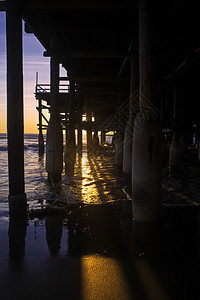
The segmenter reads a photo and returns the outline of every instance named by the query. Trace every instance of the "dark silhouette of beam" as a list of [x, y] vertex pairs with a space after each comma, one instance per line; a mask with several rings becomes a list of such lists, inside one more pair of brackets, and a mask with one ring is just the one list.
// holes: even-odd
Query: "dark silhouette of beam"
[[131, 57], [131, 53], [124, 51], [62, 51], [56, 52], [50, 53], [52, 52], [45, 51], [44, 53], [44, 57], [48, 57], [52, 56], [57, 57], [76, 58], [116, 58], [127, 57]]

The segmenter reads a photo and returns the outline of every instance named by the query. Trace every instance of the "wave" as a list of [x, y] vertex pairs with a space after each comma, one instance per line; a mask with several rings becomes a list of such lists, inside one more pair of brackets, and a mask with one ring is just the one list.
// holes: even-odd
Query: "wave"
[[[29, 145], [24, 145], [24, 150], [29, 150], [34, 149], [32, 150], [37, 149], [38, 149], [38, 144], [27, 144]], [[0, 151], [7, 151], [8, 149], [8, 147], [6, 146], [0, 146]]]
[[38, 144], [27, 144], [29, 145], [24, 145], [24, 148], [28, 149], [29, 148], [38, 148]]
[[0, 151], [7, 151], [8, 149], [8, 147], [6, 146], [0, 146]]
[[[25, 132], [24, 136], [24, 140], [29, 139], [33, 140], [34, 139], [38, 139], [38, 134], [26, 134]], [[7, 139], [7, 134], [5, 133], [0, 133], [0, 139]], [[44, 138], [46, 137], [46, 134], [43, 134]]]

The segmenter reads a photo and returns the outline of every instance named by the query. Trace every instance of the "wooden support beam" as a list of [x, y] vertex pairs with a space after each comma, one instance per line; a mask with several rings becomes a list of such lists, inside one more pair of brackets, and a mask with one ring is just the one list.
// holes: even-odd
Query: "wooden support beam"
[[121, 79], [113, 77], [69, 77], [71, 78], [67, 77], [60, 77], [59, 80], [62, 81], [70, 81], [68, 80], [73, 79], [73, 81], [80, 83], [88, 83], [92, 82], [91, 83], [95, 82], [99, 83], [99, 82], [103, 83], [106, 82], [110, 83], [108, 82], [115, 83], [122, 82], [126, 82], [129, 80], [125, 79]]
[[118, 95], [118, 91], [117, 90], [115, 91], [105, 91], [105, 92], [100, 90], [99, 91], [93, 92], [83, 92], [83, 96], [87, 96], [85, 97], [89, 96], [90, 97], [102, 96], [106, 95], [104, 96], [113, 96], [117, 95], [116, 96]]
[[[47, 123], [47, 125], [49, 121], [47, 119], [42, 112], [41, 115], [43, 118]], [[38, 111], [39, 112], [40, 111], [39, 107], [36, 107], [36, 108]]]
[[186, 58], [171, 72], [165, 78], [164, 84], [163, 82], [158, 83], [157, 90], [159, 91], [165, 88], [171, 84], [173, 84], [174, 80], [177, 78], [178, 78], [191, 67], [195, 64], [200, 60], [200, 56], [199, 51], [198, 53], [196, 49], [193, 54], [190, 55], [190, 59]]
[[[125, 57], [120, 69], [118, 74], [118, 78], [121, 77], [121, 76], [123, 73], [128, 62], [130, 57]], [[132, 41], [131, 41], [128, 51], [129, 52], [131, 52], [132, 45]]]
[[100, 1], [96, 0], [92, 1], [88, 0], [81, 1], [67, 0], [69, 1], [63, 0], [52, 1], [46, 0], [26, 0], [27, 7], [30, 9], [35, 9], [56, 10], [61, 10], [65, 9], [76, 10], [84, 10], [82, 9], [89, 10], [110, 10], [112, 11], [117, 9], [118, 10], [133, 10], [138, 9], [138, 0], [118, 0], [120, 1], [110, 0], [111, 1], [103, 0]]
[[56, 60], [53, 56], [51, 59], [51, 79], [50, 96], [50, 111], [51, 117], [53, 117], [57, 118], [59, 115], [58, 101], [59, 91], [59, 65], [57, 59]]
[[0, 1], [0, 11], [6, 11], [6, 1]]
[[42, 109], [48, 109], [49, 111], [50, 107], [43, 104], [42, 107]]
[[[45, 129], [43, 128], [47, 129], [48, 127], [48, 125], [42, 124], [42, 129]], [[38, 122], [37, 126], [39, 127], [40, 125]]]
[[39, 114], [39, 134], [38, 138], [39, 150], [39, 156], [43, 156], [44, 154], [44, 140], [42, 130], [43, 125], [42, 122], [42, 100], [38, 100], [38, 104], [39, 108], [38, 110]]
[[119, 85], [117, 84], [112, 85], [108, 84], [104, 85], [104, 84], [102, 85], [92, 85], [94, 86], [88, 85], [90, 86], [84, 85], [83, 88], [83, 92], [89, 94], [93, 93], [94, 94], [98, 94], [99, 92], [107, 94], [105, 93], [116, 93], [116, 91], [119, 92]]
[[49, 57], [53, 56], [59, 58], [63, 57], [68, 58], [118, 58], [127, 57], [131, 57], [131, 53], [130, 52], [122, 51], [73, 51], [55, 52], [50, 52], [46, 51], [43, 53], [44, 57]]
[[39, 110], [38, 108], [39, 116], [39, 134], [42, 134], [42, 100], [38, 100], [38, 106]]

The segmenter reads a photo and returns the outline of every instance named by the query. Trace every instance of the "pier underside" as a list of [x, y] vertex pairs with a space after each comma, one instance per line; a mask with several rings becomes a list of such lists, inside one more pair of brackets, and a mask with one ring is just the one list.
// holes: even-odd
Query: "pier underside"
[[[7, 29], [7, 72], [9, 195], [9, 218], [0, 218], [0, 240], [4, 245], [0, 250], [0, 282], [3, 299], [77, 299], [195, 299], [195, 292], [199, 294], [197, 280], [199, 276], [199, 227], [200, 137], [199, 100], [200, 39], [195, 30], [199, 28], [200, 10], [198, 1], [163, 0], [86, 1], [9, 0], [0, 2], [0, 9], [6, 11]], [[26, 33], [33, 33], [45, 48], [44, 56], [50, 58], [50, 83], [45, 85], [36, 80], [35, 96], [39, 118], [39, 159], [45, 164], [46, 180], [42, 191], [47, 190], [45, 196], [28, 204], [24, 180], [23, 109], [23, 93], [22, 20], [24, 20]], [[65, 67], [67, 77], [60, 77], [60, 66]], [[49, 110], [50, 118], [46, 118], [43, 110]], [[2, 210], [8, 213], [6, 203]]]
[[[105, 143], [105, 134], [111, 132], [113, 136], [113, 144], [115, 155], [115, 165], [131, 182], [133, 196], [133, 219], [142, 222], [161, 222], [161, 171], [163, 163], [167, 158], [170, 170], [179, 172], [181, 163], [187, 157], [190, 147], [197, 150], [197, 160], [200, 160], [198, 103], [199, 91], [199, 38], [194, 32], [199, 26], [199, 4], [180, 1], [151, 1], [143, 0], [135, 1], [103, 1], [83, 2], [66, 1], [21, 1], [8, 0], [1, 2], [0, 10], [6, 10], [7, 30], [7, 75], [8, 123], [9, 191], [10, 215], [26, 215], [26, 197], [24, 183], [23, 142], [23, 99], [22, 20], [24, 20], [26, 33], [33, 33], [45, 48], [44, 57], [50, 57], [50, 84], [45, 86], [37, 80], [35, 94], [38, 103], [39, 121], [39, 156], [44, 155], [44, 132], [46, 132], [46, 169], [50, 182], [56, 184], [60, 181], [62, 172], [72, 168], [75, 162], [76, 152], [81, 153], [83, 141], [83, 129], [87, 131], [87, 155], [94, 154], [101, 134], [101, 144]], [[67, 77], [60, 77], [60, 65], [66, 69]], [[42, 113], [45, 108], [51, 113], [49, 121]], [[65, 143], [63, 152], [63, 135], [65, 135]], [[13, 56], [13, 44], [15, 48], [15, 56]]]

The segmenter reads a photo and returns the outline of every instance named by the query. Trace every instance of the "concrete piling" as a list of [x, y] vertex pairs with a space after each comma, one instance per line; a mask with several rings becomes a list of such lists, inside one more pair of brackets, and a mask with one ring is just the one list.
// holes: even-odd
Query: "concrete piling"
[[130, 100], [129, 119], [125, 128], [124, 140], [123, 153], [123, 172], [126, 176], [131, 177], [132, 169], [132, 151], [133, 131], [135, 118], [138, 110], [139, 102], [138, 88], [139, 80], [138, 59], [136, 55], [134, 55], [131, 60], [131, 69], [130, 90]]
[[135, 221], [142, 222], [159, 222], [161, 215], [161, 128], [155, 94], [155, 86], [153, 50], [153, 35], [152, 37], [153, 29], [152, 6], [150, 1], [146, 0], [140, 0], [139, 7], [139, 55], [140, 77], [140, 88], [141, 112], [137, 114], [134, 127], [133, 140], [132, 168], [133, 212], [133, 217]]
[[98, 131], [94, 131], [93, 137], [92, 140], [92, 148], [93, 152], [96, 152], [98, 145], [99, 147], [99, 142]]
[[78, 123], [78, 152], [81, 153], [82, 153], [82, 102], [79, 94], [78, 107], [77, 115]]
[[39, 114], [39, 134], [38, 138], [39, 150], [39, 156], [43, 156], [44, 154], [44, 139], [42, 131], [42, 104], [41, 102], [43, 101], [39, 100], [38, 102]]
[[101, 131], [101, 145], [103, 146], [105, 143], [106, 139], [106, 135], [104, 131]]
[[51, 86], [50, 103], [51, 107], [50, 108], [50, 118], [47, 131], [46, 152], [46, 170], [48, 174], [50, 181], [56, 183], [61, 179], [61, 175], [63, 168], [63, 141], [62, 128], [59, 115], [59, 104], [58, 100], [59, 92], [59, 64], [56, 58], [51, 57]]
[[70, 100], [69, 107], [69, 123], [68, 134], [65, 146], [65, 155], [64, 153], [65, 168], [67, 171], [67, 168], [71, 168], [71, 166], [75, 163], [76, 157], [76, 153], [75, 134], [75, 90], [75, 86], [73, 81], [71, 81], [70, 84], [70, 95], [69, 102]]
[[169, 148], [169, 165], [170, 171], [178, 172], [180, 168], [180, 162], [181, 154], [180, 145], [180, 141], [179, 141], [176, 133], [174, 133], [173, 136], [173, 138]]
[[24, 142], [23, 107], [23, 71], [22, 48], [22, 18], [21, 13], [22, 5], [22, 1], [6, 0], [7, 7], [6, 14], [6, 21], [7, 53], [7, 123], [8, 145], [8, 158], [9, 180], [9, 209], [10, 217], [25, 217], [27, 213], [27, 207], [24, 180]]
[[91, 127], [92, 119], [92, 114], [91, 112], [87, 112], [86, 116], [87, 118], [88, 125], [87, 134], [87, 148], [88, 154], [91, 154], [92, 146], [92, 129], [89, 127]]

